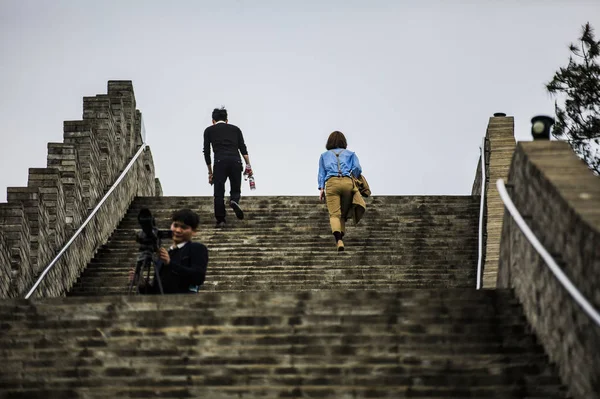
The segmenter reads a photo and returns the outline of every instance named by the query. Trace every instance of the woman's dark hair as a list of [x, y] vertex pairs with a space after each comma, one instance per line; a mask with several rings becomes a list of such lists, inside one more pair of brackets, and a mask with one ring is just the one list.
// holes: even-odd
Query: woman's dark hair
[[326, 145], [326, 149], [329, 150], [337, 148], [341, 148], [346, 149], [347, 147], [347, 142], [345, 137], [343, 133], [339, 131], [333, 131], [329, 136]]
[[199, 223], [199, 216], [193, 211], [189, 209], [182, 209], [173, 213], [172, 218], [172, 222], [179, 222], [184, 224], [192, 228], [192, 230], [196, 230]]
[[219, 108], [215, 108], [212, 113], [212, 119], [217, 122], [220, 121], [225, 121], [228, 119], [227, 110], [223, 107]]

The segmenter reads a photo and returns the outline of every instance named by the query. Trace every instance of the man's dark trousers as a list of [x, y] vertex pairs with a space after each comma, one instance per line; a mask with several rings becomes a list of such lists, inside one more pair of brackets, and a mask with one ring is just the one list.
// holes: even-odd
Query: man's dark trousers
[[241, 186], [243, 166], [240, 157], [230, 156], [223, 156], [219, 158], [215, 157], [213, 172], [214, 196], [214, 211], [217, 222], [225, 221], [225, 217], [226, 213], [224, 201], [225, 189], [225, 182], [229, 178], [230, 186], [230, 200], [239, 203], [241, 194]]

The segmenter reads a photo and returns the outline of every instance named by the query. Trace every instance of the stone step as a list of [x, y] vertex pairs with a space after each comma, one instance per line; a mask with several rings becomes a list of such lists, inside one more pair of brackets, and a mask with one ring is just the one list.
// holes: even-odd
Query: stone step
[[[389, 218], [393, 220], [419, 221], [424, 219], [435, 218], [458, 218], [465, 217], [479, 211], [479, 205], [476, 206], [470, 205], [454, 205], [448, 206], [432, 205], [425, 207], [383, 206], [371, 206], [367, 205], [365, 216], [380, 218]], [[268, 206], [261, 209], [250, 207], [246, 205], [242, 208], [249, 213], [252, 218], [263, 218], [273, 214], [282, 217], [292, 216], [300, 219], [313, 218], [322, 220], [328, 218], [328, 209], [324, 206], [311, 204], [303, 207], [280, 207]], [[150, 210], [157, 221], [162, 220], [170, 219], [173, 212], [180, 208], [162, 207], [157, 207]], [[212, 206], [208, 207], [193, 207], [192, 209], [197, 212], [204, 215], [205, 219], [213, 219], [212, 210]], [[124, 215], [123, 219], [137, 221], [137, 217], [141, 208], [136, 209], [131, 208]], [[228, 210], [231, 215], [232, 210]]]
[[369, 291], [341, 291], [202, 293], [196, 295], [99, 297], [90, 302], [83, 298], [59, 298], [39, 300], [13, 300], [0, 303], [0, 355], [4, 360], [0, 368], [0, 396], [15, 397], [22, 395], [86, 395], [90, 392], [101, 393], [106, 397], [129, 397], [140, 394], [131, 387], [150, 386], [154, 396], [167, 386], [177, 398], [185, 389], [202, 388], [202, 393], [213, 392], [217, 396], [241, 395], [251, 397], [265, 388], [264, 397], [287, 393], [340, 397], [340, 392], [359, 398], [361, 386], [381, 391], [364, 391], [365, 396], [415, 395], [423, 393], [424, 397], [528, 397], [566, 397], [564, 389], [534, 336], [530, 334], [520, 307], [510, 291], [416, 289], [391, 292]]
[[[472, 330], [478, 330], [481, 325], [483, 328], [492, 323], [502, 326], [513, 326], [523, 324], [524, 320], [522, 316], [497, 315], [489, 316], [478, 314], [436, 315], [428, 314], [412, 315], [407, 321], [405, 317], [398, 320], [392, 316], [363, 315], [365, 316], [351, 315], [340, 316], [330, 315], [303, 315], [292, 312], [285, 315], [238, 315], [231, 317], [220, 317], [214, 314], [201, 312], [191, 313], [187, 316], [158, 314], [150, 312], [141, 313], [120, 319], [109, 315], [103, 317], [80, 319], [58, 319], [38, 318], [38, 320], [12, 321], [3, 327], [5, 338], [9, 336], [6, 331], [10, 331], [10, 336], [17, 334], [20, 328], [37, 328], [41, 330], [53, 330], [105, 328], [126, 328], [133, 327], [161, 329], [202, 325], [215, 327], [210, 331], [215, 334], [221, 331], [221, 327], [250, 328], [263, 327], [270, 330], [284, 328], [288, 326], [299, 326], [293, 331], [288, 327], [288, 333], [313, 327], [313, 331], [333, 332], [344, 331], [345, 327], [361, 322], [369, 323], [369, 326], [357, 328], [357, 333], [373, 333], [380, 329], [396, 333], [396, 323], [407, 323], [413, 331], [424, 331], [436, 329], [441, 325], [449, 325], [461, 323], [473, 324]], [[143, 319], [161, 316], [163, 319]], [[398, 327], [401, 332], [403, 327]]]
[[215, 356], [201, 353], [197, 350], [188, 349], [173, 357], [173, 350], [150, 350], [128, 349], [112, 352], [109, 356], [103, 348], [85, 348], [80, 350], [74, 358], [72, 351], [63, 349], [48, 349], [42, 348], [33, 353], [17, 352], [18, 357], [6, 357], [12, 366], [9, 373], [28, 367], [35, 368], [52, 367], [63, 364], [74, 364], [82, 367], [91, 366], [98, 366], [115, 362], [126, 363], [133, 367], [140, 364], [152, 364], [158, 367], [169, 366], [178, 366], [213, 367], [218, 370], [217, 366], [228, 368], [266, 369], [276, 370], [290, 367], [299, 368], [317, 367], [347, 369], [351, 372], [356, 372], [358, 368], [364, 372], [369, 368], [388, 370], [400, 367], [410, 372], [426, 369], [430, 371], [438, 371], [444, 374], [476, 371], [496, 375], [505, 370], [517, 369], [523, 371], [524, 376], [546, 375], [555, 376], [553, 368], [547, 364], [547, 356], [539, 352], [523, 354], [511, 353], [471, 354], [467, 356], [450, 356], [440, 353], [429, 353], [417, 356], [412, 352], [365, 357], [358, 363], [352, 355], [333, 355], [326, 358], [330, 364], [323, 364], [323, 356], [297, 354], [293, 356], [285, 356], [278, 360], [270, 356], [252, 356], [245, 354], [232, 353], [228, 356]]
[[[257, 303], [262, 303], [275, 300], [279, 302], [292, 303], [309, 303], [310, 301], [332, 303], [330, 302], [352, 303], [352, 306], [367, 304], [374, 304], [380, 307], [382, 302], [389, 303], [397, 303], [423, 301], [433, 304], [438, 304], [456, 300], [484, 304], [499, 304], [500, 308], [507, 303], [516, 304], [517, 302], [511, 289], [478, 290], [474, 289], [424, 290], [413, 289], [387, 293], [381, 293], [376, 291], [354, 292], [335, 291], [314, 293], [310, 291], [292, 294], [280, 291], [266, 293], [246, 292], [234, 294], [205, 294], [198, 300], [204, 303], [208, 301], [243, 303], [250, 301]], [[139, 297], [119, 296], [112, 298], [104, 298], [105, 303], [124, 304], [128, 307], [134, 306], [155, 307], [167, 304], [178, 304], [188, 295], [169, 295], [161, 297]], [[38, 299], [34, 302], [20, 298], [14, 298], [7, 302], [0, 301], [0, 307], [7, 306], [11, 307], [16, 306], [37, 307], [49, 305], [54, 306], [61, 304], [73, 306], [90, 305], [90, 301], [86, 299], [68, 298], [48, 298]]]
[[[267, 247], [273, 244], [281, 243], [281, 236], [285, 235], [287, 240], [294, 244], [315, 245], [331, 242], [332, 238], [332, 234], [328, 231], [310, 235], [300, 234], [295, 234], [293, 231], [288, 234], [276, 231], [269, 234], [262, 232], [255, 232], [251, 237], [246, 237], [236, 236], [235, 231], [231, 231], [221, 234], [221, 230], [215, 230], [213, 235], [200, 232], [195, 234], [194, 238], [201, 239], [214, 240], [214, 245], [220, 245], [224, 237], [228, 241], [224, 244], [235, 243], [253, 245], [257, 247]], [[446, 235], [433, 235], [429, 237], [418, 236], [414, 234], [408, 235], [395, 234], [391, 235], [384, 232], [372, 231], [366, 236], [363, 235], [345, 236], [346, 240], [350, 239], [358, 244], [380, 246], [394, 244], [417, 244], [424, 245], [432, 243], [451, 243], [464, 241], [466, 239], [477, 239], [477, 233], [472, 232], [462, 235], [455, 234], [446, 230]], [[134, 240], [136, 236], [135, 229], [127, 230], [117, 229], [107, 243], [134, 243], [138, 245]]]
[[[396, 227], [419, 228], [430, 227], [434, 228], [451, 224], [455, 224], [467, 226], [473, 224], [475, 217], [473, 211], [460, 217], [453, 215], [446, 217], [439, 217], [415, 218], [415, 220], [406, 220], [396, 216], [384, 216], [367, 220], [365, 215], [364, 224], [362, 219], [356, 226], [350, 219], [347, 223], [347, 227], [358, 230], [365, 229], [378, 230], [391, 227]], [[243, 220], [231, 219], [229, 222], [243, 227], [256, 225], [261, 226], [269, 225], [273, 227], [286, 226], [296, 227], [297, 226], [310, 226], [316, 230], [322, 230], [329, 227], [329, 218], [328, 214], [316, 215], [313, 218], [284, 215], [279, 215], [274, 213], [259, 217], [248, 217]], [[125, 229], [138, 229], [140, 228], [136, 218], [129, 217], [122, 220], [119, 227]], [[160, 226], [169, 227], [171, 220], [170, 214], [160, 218], [156, 218], [156, 226]], [[205, 220], [200, 222], [204, 226], [210, 226], [214, 225], [214, 220]]]
[[[332, 236], [332, 240], [324, 240], [319, 243], [309, 243], [279, 242], [254, 244], [241, 242], [221, 241], [217, 244], [207, 240], [198, 240], [207, 246], [210, 252], [241, 256], [251, 253], [256, 254], [286, 253], [293, 254], [311, 254], [330, 258], [338, 253], [332, 254], [331, 249], [335, 244]], [[441, 240], [437, 242], [391, 242], [372, 245], [351, 239], [343, 239], [346, 245], [367, 254], [372, 254], [417, 253], [434, 253], [446, 251], [456, 245], [465, 243], [465, 239], [453, 241], [447, 240]], [[99, 251], [97, 256], [117, 254], [135, 254], [139, 252], [140, 244], [133, 242], [111, 241], [108, 248], [104, 248]], [[458, 248], [457, 253], [472, 253], [478, 249], [474, 246], [467, 248]], [[171, 243], [165, 243], [165, 248]]]
[[[365, 200], [368, 205], [392, 205], [396, 204], [403, 205], [409, 205], [413, 204], [417, 206], [429, 204], [461, 204], [466, 203], [479, 204], [479, 196], [461, 195], [417, 195], [395, 196], [382, 196], [379, 195], [370, 197]], [[207, 206], [212, 208], [213, 204], [213, 196], [188, 197], [166, 196], [159, 197], [138, 197], [133, 200], [131, 208], [142, 207], [146, 207], [149, 205], [160, 205], [164, 207], [172, 205], [175, 208], [186, 205]], [[242, 195], [242, 199], [240, 203], [247, 205], [262, 206], [268, 205], [269, 206], [279, 205], [283, 207], [295, 205], [307, 205], [324, 204], [319, 202], [318, 195], [310, 196], [250, 196]], [[228, 195], [224, 198], [228, 201]]]
[[[254, 290], [277, 289], [277, 285], [288, 286], [298, 285], [313, 288], [311, 289], [323, 288], [329, 284], [332, 289], [336, 286], [345, 286], [349, 289], [355, 286], [367, 288], [372, 285], [394, 285], [399, 288], [412, 283], [418, 283], [423, 284], [437, 282], [448, 286], [457, 285], [462, 286], [465, 280], [475, 280], [468, 276], [445, 274], [434, 274], [436, 275], [396, 273], [392, 275], [388, 274], [359, 276], [345, 275], [332, 275], [324, 276], [316, 274], [310, 275], [286, 276], [282, 277], [270, 274], [231, 276], [220, 277], [216, 276], [208, 276], [205, 283], [206, 287], [211, 285], [228, 286], [239, 288], [244, 287], [254, 287]], [[130, 284], [126, 275], [120, 278], [104, 278], [100, 277], [83, 279], [74, 285], [74, 289], [114, 288], [127, 289]]]
[[[240, 221], [234, 223], [228, 221], [226, 227], [221, 229], [214, 228], [212, 222], [209, 227], [200, 227], [196, 236], [203, 239], [218, 238], [227, 238], [231, 236], [238, 239], [242, 236], [257, 240], [262, 239], [270, 240], [284, 237], [317, 238], [328, 240], [332, 239], [329, 225], [317, 226], [313, 223], [300, 224], [292, 222], [288, 223], [277, 222], [255, 223]], [[368, 239], [376, 240], [386, 238], [393, 239], [397, 237], [411, 237], [426, 240], [430, 237], [437, 239], [456, 237], [477, 238], [477, 226], [465, 224], [461, 226], [455, 223], [446, 225], [430, 226], [408, 226], [404, 224], [379, 224], [376, 229], [363, 226], [347, 226], [345, 239], [352, 238], [357, 241]], [[122, 229], [132, 230], [139, 229], [139, 225], [121, 225]], [[160, 230], [168, 230], [171, 222], [157, 225]], [[129, 239], [134, 240], [136, 236], [132, 235]]]
[[[515, 355], [514, 359], [506, 355], [480, 355], [477, 359], [465, 363], [458, 359], [449, 362], [447, 358], [437, 359], [433, 356], [425, 359], [418, 359], [418, 364], [410, 364], [417, 359], [401, 358], [399, 364], [377, 364], [375, 370], [379, 374], [417, 377], [415, 376], [442, 372], [446, 375], [480, 377], [496, 376], [511, 377], [519, 377], [524, 374], [531, 378], [535, 376], [547, 376], [556, 383], [556, 378], [549, 367], [541, 368], [531, 364], [531, 360], [540, 360], [533, 355], [529, 357]], [[220, 370], [214, 367], [215, 363], [211, 363], [215, 358], [192, 357], [178, 358], [165, 357], [159, 360], [154, 358], [159, 366], [155, 370], [162, 374], [172, 375], [183, 374], [209, 375], [224, 374], [234, 374], [251, 376], [278, 375], [327, 375], [331, 376], [352, 375], [363, 375], [367, 370], [367, 365], [337, 363], [333, 366], [316, 364], [299, 355], [293, 365], [249, 364], [245, 361], [223, 364]], [[62, 373], [73, 373], [74, 369], [83, 370], [85, 376], [99, 375], [102, 367], [112, 368], [127, 367], [136, 370], [136, 375], [144, 375], [144, 369], [148, 365], [144, 358], [134, 357], [127, 359], [119, 357], [107, 357], [103, 359], [92, 359], [85, 357], [70, 359], [64, 357], [53, 359], [24, 359], [16, 362], [13, 370], [0, 373], [0, 379], [7, 381], [17, 379], [24, 370], [31, 374], [38, 376], [58, 370]]]
[[[81, 305], [76, 302], [72, 305], [58, 304], [43, 306], [0, 307], [0, 314], [8, 318], [3, 321], [12, 320], [19, 315], [29, 316], [32, 323], [42, 320], [49, 320], [53, 317], [75, 320], [94, 319], [109, 315], [113, 318], [140, 314], [145, 318], [151, 311], [164, 316], [172, 317], [180, 313], [195, 315], [199, 312], [212, 314], [219, 310], [227, 311], [226, 317], [231, 315], [246, 314], [252, 315], [271, 314], [279, 312], [292, 313], [296, 316], [303, 315], [318, 317], [379, 317], [388, 322], [409, 317], [413, 319], [435, 316], [441, 320], [452, 315], [469, 316], [476, 322], [475, 314], [482, 320], [492, 317], [504, 316], [521, 317], [519, 304], [511, 301], [500, 301], [493, 303], [470, 303], [465, 301], [449, 300], [439, 304], [424, 304], [420, 301], [405, 301], [397, 303], [386, 303], [384, 307], [373, 303], [361, 305], [344, 298], [331, 299], [325, 302], [309, 303], [302, 301], [290, 303], [280, 300], [281, 296], [273, 297], [242, 297], [239, 302], [210, 302], [209, 297], [219, 295], [236, 295], [234, 294], [223, 294], [202, 293], [194, 295], [177, 295], [184, 304], [161, 304], [157, 306], [151, 303], [138, 305], [135, 301], [137, 298], [152, 299], [156, 296], [130, 296], [125, 298], [127, 306], [110, 302], [111, 298], [98, 299], [97, 303]], [[81, 315], [73, 315], [74, 311], [87, 312]], [[311, 294], [318, 295], [324, 291], [316, 291]], [[385, 319], [382, 309], [389, 314]], [[119, 310], [119, 316], [112, 314]]]
[[[413, 398], [430, 399], [451, 398], [458, 399], [465, 398], [544, 399], [565, 398], [564, 393], [557, 393], [553, 386], [549, 387], [525, 388], [523, 383], [517, 386], [509, 388], [505, 385], [482, 387], [471, 390], [465, 387], [455, 388], [439, 388], [425, 387], [417, 385], [407, 386], [372, 387], [368, 386], [325, 386], [321, 384], [313, 386], [305, 385], [293, 386], [277, 386], [271, 385], [265, 386], [237, 387], [224, 384], [218, 387], [212, 387], [203, 385], [197, 386], [191, 381], [188, 387], [158, 386], [148, 386], [148, 381], [136, 381], [123, 386], [117, 386], [106, 384], [101, 387], [69, 387], [51, 390], [42, 388], [21, 388], [9, 390], [0, 390], [0, 398], [4, 396], [11, 399], [36, 398], [61, 399], [90, 398], [139, 398], [158, 397], [181, 398], [208, 397], [217, 399], [250, 398], [298, 398], [302, 397], [351, 399], [358, 398]], [[8, 394], [3, 396], [3, 391]]]
[[163, 336], [157, 335], [139, 336], [108, 336], [103, 332], [102, 336], [95, 338], [85, 337], [64, 339], [54, 336], [43, 335], [36, 339], [23, 339], [13, 338], [4, 342], [0, 347], [4, 358], [15, 357], [17, 353], [38, 350], [71, 350], [74, 357], [84, 348], [100, 348], [106, 353], [115, 351], [120, 352], [129, 350], [144, 353], [169, 351], [188, 354], [198, 352], [197, 348], [206, 348], [211, 356], [227, 356], [231, 353], [262, 356], [311, 355], [333, 356], [342, 355], [365, 357], [408, 352], [418, 353], [424, 355], [431, 353], [463, 356], [470, 353], [485, 354], [491, 353], [508, 354], [544, 353], [536, 344], [534, 338], [527, 335], [517, 335], [499, 340], [497, 334], [482, 335], [477, 338], [463, 335], [401, 334], [397, 333], [385, 339], [382, 335], [365, 335], [342, 336], [338, 334], [299, 336], [287, 334], [278, 336], [273, 334], [252, 336], [247, 334], [237, 335], [182, 336], [173, 335]]
[[[108, 337], [169, 336], [178, 335], [190, 337], [195, 336], [215, 336], [224, 337], [240, 334], [247, 336], [265, 336], [270, 335], [284, 336], [290, 332], [289, 326], [252, 326], [244, 328], [236, 325], [223, 325], [216, 328], [212, 326], [207, 327], [199, 326], [179, 326], [175, 328], [137, 327], [131, 326], [130, 320], [125, 320], [123, 325], [110, 326], [105, 323], [101, 329], [73, 328], [53, 330], [49, 329], [29, 330], [26, 315], [2, 315], [7, 320], [11, 320], [10, 327], [11, 332], [5, 331], [7, 340], [12, 339], [22, 340], [42, 337], [53, 340], [55, 336], [61, 339], [75, 339], [83, 337]], [[431, 335], [437, 335], [446, 334], [452, 336], [463, 336], [467, 334], [492, 336], [496, 338], [509, 334], [521, 336], [530, 332], [523, 324], [523, 318], [504, 319], [500, 322], [485, 321], [458, 326], [443, 320], [428, 324], [409, 323], [397, 324], [393, 326], [393, 333], [389, 331], [357, 331], [355, 327], [344, 325], [302, 325], [294, 324], [294, 336], [317, 336], [325, 334], [331, 335], [338, 334], [350, 339], [359, 339], [366, 334], [365, 339], [373, 339], [377, 337], [390, 337], [396, 334]]]
[[[377, 283], [346, 285], [342, 284], [326, 284], [316, 287], [312, 284], [284, 284], [274, 283], [267, 285], [260, 285], [220, 284], [213, 284], [209, 283], [204, 285], [201, 290], [208, 293], [233, 293], [242, 292], [247, 290], [260, 291], [270, 291], [276, 289], [284, 289], [291, 292], [299, 292], [309, 290], [317, 292], [333, 289], [341, 289], [350, 291], [379, 290], [383, 292], [394, 292], [400, 289], [412, 289], [453, 288], [464, 287], [464, 283], [449, 283], [440, 279], [439, 281], [430, 281], [424, 282], [422, 278], [417, 281], [412, 281], [392, 283], [388, 281]], [[107, 296], [128, 295], [128, 287], [111, 287], [87, 287], [81, 290], [77, 289], [72, 290], [67, 296], [86, 296], [90, 297], [99, 296]]]
[[400, 311], [406, 308], [432, 308], [441, 313], [452, 311], [451, 306], [459, 309], [468, 308], [493, 308], [497, 313], [515, 307], [520, 307], [511, 290], [497, 289], [493, 290], [453, 289], [441, 290], [437, 289], [421, 290], [416, 288], [394, 292], [381, 292], [375, 291], [349, 292], [334, 290], [329, 291], [289, 293], [281, 290], [266, 292], [245, 292], [225, 294], [202, 293], [196, 296], [182, 295], [152, 296], [117, 296], [110, 298], [102, 298], [92, 302], [83, 298], [46, 298], [33, 300], [13, 299], [0, 302], [0, 312], [5, 310], [10, 313], [27, 312], [35, 315], [46, 314], [50, 312], [67, 312], [71, 318], [76, 309], [88, 312], [104, 312], [116, 309], [136, 311], [142, 310], [194, 309], [215, 306], [230, 306], [242, 309], [255, 307], [268, 308], [272, 306], [292, 308], [327, 310], [336, 310], [357, 311], [361, 309], [369, 309], [373, 312], [379, 312], [382, 307], [390, 311]]
[[[339, 278], [364, 279], [387, 279], [391, 277], [398, 278], [417, 278], [426, 276], [430, 278], [438, 277], [447, 278], [470, 277], [470, 275], [450, 269], [444, 270], [440, 268], [435, 269], [403, 268], [384, 266], [379, 267], [373, 266], [362, 266], [349, 270], [338, 268], [324, 267], [319, 268], [313, 267], [303, 269], [293, 268], [266, 269], [246, 268], [240, 267], [222, 268], [218, 270], [209, 270], [207, 280], [219, 281], [242, 278], [283, 278], [289, 280], [324, 278], [335, 279]], [[118, 282], [128, 278], [128, 268], [121, 267], [119, 268], [98, 268], [90, 269], [85, 278], [80, 280], [80, 283], [96, 285], [106, 281]]]
[[[366, 213], [386, 213], [390, 214], [395, 213], [406, 213], [428, 215], [438, 211], [442, 213], [452, 214], [449, 210], [455, 209], [461, 211], [475, 209], [479, 209], [481, 203], [468, 201], [440, 202], [432, 201], [426, 202], [382, 203], [366, 201]], [[317, 201], [302, 203], [291, 201], [285, 204], [281, 203], [270, 202], [258, 203], [254, 202], [242, 201], [240, 204], [244, 210], [250, 210], [258, 214], [271, 211], [283, 214], [287, 212], [292, 212], [301, 214], [306, 212], [311, 213], [322, 213], [327, 214], [328, 210], [326, 205]], [[146, 208], [150, 210], [153, 216], [158, 215], [162, 216], [166, 214], [180, 209], [183, 207], [191, 209], [207, 215], [208, 216], [213, 216], [213, 204], [202, 204], [192, 203], [182, 204], [174, 204], [162, 201], [162, 203], [148, 204], [140, 204], [132, 203], [125, 215], [130, 216], [137, 216], [142, 208]], [[232, 209], [226, 205], [226, 212], [233, 214]]]
[[[444, 387], [467, 386], [471, 389], [493, 386], [502, 386], [511, 375], [487, 375], [483, 373], [459, 373], [446, 375], [430, 374], [425, 370], [408, 375], [397, 368], [381, 374], [348, 373], [344, 375], [317, 373], [312, 374], [304, 373], [300, 375], [294, 368], [280, 369], [288, 372], [279, 374], [274, 373], [261, 374], [257, 372], [234, 370], [228, 373], [207, 373], [206, 368], [184, 367], [173, 368], [157, 368], [107, 367], [85, 368], [81, 367], [55, 370], [46, 369], [38, 370], [32, 375], [29, 371], [22, 379], [22, 384], [35, 386], [41, 382], [47, 387], [65, 387], [67, 383], [93, 387], [101, 387], [111, 381], [125, 385], [142, 380], [147, 385], [179, 385], [183, 380], [191, 385], [218, 386], [287, 385], [309, 385], [334, 386], [338, 385], [367, 386], [389, 385], [408, 386], [419, 385], [440, 388]], [[536, 376], [524, 377], [556, 387], [560, 387], [560, 382], [556, 377]], [[1, 382], [7, 388], [19, 388], [21, 384], [13, 382], [15, 378], [9, 375]], [[56, 382], [47, 383], [45, 379], [51, 379]], [[518, 376], [511, 376], [516, 380]]]
[[[409, 288], [413, 286], [434, 288], [439, 287], [460, 287], [471, 288], [475, 286], [475, 277], [471, 275], [455, 274], [450, 273], [430, 275], [424, 274], [411, 274], [396, 273], [377, 276], [366, 275], [362, 277], [344, 276], [334, 276], [319, 277], [314, 275], [290, 277], [280, 277], [276, 275], [244, 276], [238, 277], [234, 276], [226, 277], [207, 276], [205, 284], [201, 289], [208, 290], [215, 288], [242, 291], [246, 289], [263, 291], [279, 289], [278, 286], [289, 288], [296, 286], [296, 290], [301, 287], [305, 290], [321, 290], [326, 288], [327, 284], [331, 284], [331, 289], [361, 289], [368, 290], [381, 289], [386, 287], [393, 288]], [[106, 283], [89, 282], [84, 277], [72, 287], [85, 287], [98, 292], [111, 287], [119, 288], [119, 295], [123, 294], [122, 290], [128, 286], [128, 277], [114, 279], [106, 279]], [[219, 287], [210, 287], [212, 284]]]
[[[335, 274], [321, 275], [317, 273], [308, 274], [298, 274], [290, 276], [286, 275], [266, 273], [255, 274], [221, 275], [211, 275], [207, 277], [205, 284], [243, 284], [247, 285], [272, 284], [275, 282], [283, 284], [307, 284], [314, 283], [316, 288], [321, 284], [329, 283], [336, 284], [364, 284], [366, 285], [378, 282], [381, 283], [404, 283], [412, 281], [421, 282], [444, 279], [451, 283], [463, 282], [472, 278], [471, 276], [455, 275], [448, 273], [423, 274], [395, 272], [393, 275], [389, 273], [381, 274]], [[126, 275], [121, 276], [95, 277], [87, 277], [76, 283], [77, 287], [120, 287], [124, 287], [129, 285], [129, 281]]]
[[[469, 272], [476, 260], [474, 256], [468, 256], [452, 258], [431, 255], [425, 256], [415, 255], [411, 256], [401, 255], [394, 256], [386, 255], [362, 255], [348, 250], [343, 254], [338, 255], [336, 259], [316, 259], [309, 256], [288, 257], [280, 256], [276, 258], [265, 256], [251, 256], [250, 259], [245, 258], [221, 256], [209, 253], [208, 271], [227, 271], [241, 268], [253, 270], [287, 270], [295, 268], [302, 270], [321, 270], [325, 269], [342, 270], [372, 270], [383, 269], [412, 270], [416, 272], [430, 270], [437, 270], [441, 271], [459, 269], [465, 272]], [[126, 270], [130, 267], [135, 266], [138, 260], [137, 253], [130, 256], [105, 257], [89, 264], [89, 271], [103, 269], [107, 271], [116, 269]], [[364, 261], [364, 264], [356, 264], [357, 257]]]

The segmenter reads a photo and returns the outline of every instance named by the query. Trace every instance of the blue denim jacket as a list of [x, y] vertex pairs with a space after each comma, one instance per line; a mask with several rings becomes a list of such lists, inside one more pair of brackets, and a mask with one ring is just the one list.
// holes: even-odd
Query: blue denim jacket
[[318, 183], [318, 188], [320, 189], [325, 187], [325, 182], [331, 177], [338, 176], [338, 161], [335, 153], [339, 153], [340, 168], [342, 176], [350, 176], [351, 172], [356, 177], [360, 176], [362, 170], [358, 158], [354, 152], [346, 149], [337, 148], [332, 150], [327, 151], [321, 154], [319, 162]]

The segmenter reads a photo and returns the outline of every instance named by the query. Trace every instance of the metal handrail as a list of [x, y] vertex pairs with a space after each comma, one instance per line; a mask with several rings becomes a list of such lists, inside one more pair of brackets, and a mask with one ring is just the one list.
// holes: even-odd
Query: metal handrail
[[26, 294], [25, 299], [29, 299], [38, 287], [43, 279], [56, 263], [58, 260], [66, 251], [95, 215], [103, 204], [115, 189], [135, 163], [146, 147], [145, 141], [140, 147], [127, 166], [115, 182], [103, 197], [77, 231], [73, 235], [70, 239], [56, 256], [44, 270], [28, 293]]
[[485, 197], [486, 180], [485, 163], [485, 142], [487, 138], [483, 137], [482, 144], [480, 148], [481, 154], [481, 188], [480, 211], [479, 221], [478, 250], [478, 258], [477, 273], [476, 288], [477, 290], [481, 289], [482, 281], [483, 244], [483, 221], [484, 217]]
[[558, 280], [575, 300], [592, 319], [600, 326], [600, 315], [590, 302], [584, 297], [564, 273], [552, 257], [539, 241], [531, 230], [527, 225], [513, 203], [509, 196], [504, 183], [503, 179], [498, 179], [496, 185], [501, 198], [505, 206], [525, 236], [546, 263]]

